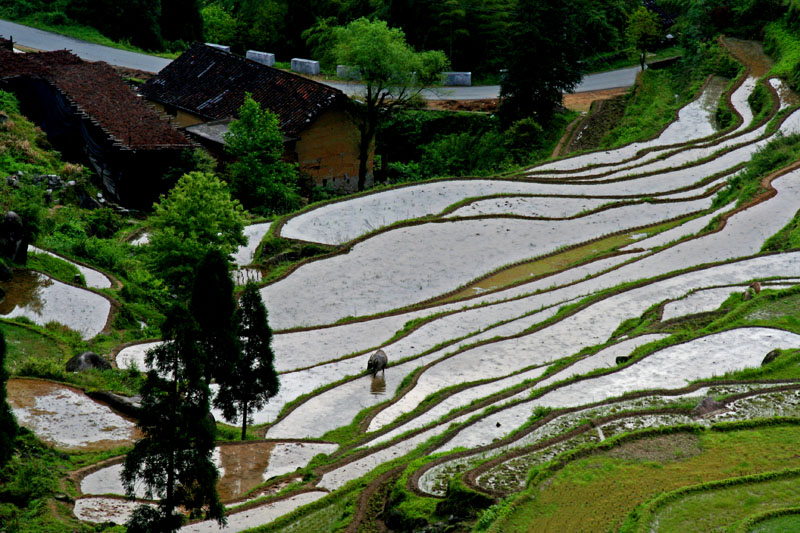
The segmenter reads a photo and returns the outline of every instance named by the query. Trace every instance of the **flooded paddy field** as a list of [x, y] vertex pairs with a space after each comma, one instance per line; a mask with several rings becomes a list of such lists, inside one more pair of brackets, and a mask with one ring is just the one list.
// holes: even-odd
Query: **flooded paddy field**
[[[251, 417], [251, 441], [219, 443], [213, 457], [220, 472], [219, 494], [230, 511], [226, 532], [262, 526], [297, 510], [285, 531], [324, 531], [357, 521], [381, 528], [384, 506], [402, 514], [405, 504], [432, 510], [455, 481], [496, 498], [524, 490], [531, 470], [576, 448], [605, 444], [633, 433], [690, 423], [705, 429], [719, 423], [800, 416], [800, 395], [782, 364], [800, 348], [800, 332], [792, 321], [793, 294], [767, 290], [787, 288], [800, 279], [800, 251], [762, 254], [763, 243], [792, 222], [800, 202], [800, 169], [763, 183], [777, 193], [738, 211], [713, 203], [717, 193], [753, 155], [779, 134], [754, 123], [748, 99], [758, 84], [755, 69], [730, 95], [742, 123], [720, 134], [713, 115], [730, 80], [715, 77], [658, 137], [616, 149], [591, 152], [534, 167], [517, 177], [444, 180], [383, 189], [352, 198], [320, 204], [287, 219], [280, 232], [283, 238], [342, 247], [334, 255], [311, 259], [259, 289], [269, 312], [280, 392]], [[60, 450], [117, 449], [138, 439], [133, 422], [71, 388], [39, 381], [34, 392], [25, 392], [28, 380], [11, 380], [8, 394], [20, 422]], [[59, 299], [48, 294], [55, 281], [33, 274], [0, 302], [0, 316], [28, 316], [38, 324], [69, 318], [88, 340], [103, 330], [111, 309], [107, 298], [63, 283]], [[124, 522], [136, 502], [123, 500], [120, 456], [76, 477], [75, 515], [88, 522]], [[240, 281], [262, 276], [254, 254], [273, 223], [246, 226], [247, 243], [233, 255]], [[744, 310], [724, 324], [703, 322], [693, 316], [714, 311], [733, 293], [743, 293], [753, 280], [760, 280], [763, 293], [725, 304]], [[160, 341], [150, 339], [112, 348], [117, 368], [146, 370], [145, 353]], [[387, 354], [390, 366], [373, 376], [366, 373], [367, 359], [378, 348]], [[695, 416], [691, 410], [708, 396], [725, 403], [710, 414]], [[800, 131], [800, 113], [794, 111], [779, 127], [783, 135]], [[188, 523], [182, 531], [219, 531], [215, 521]], [[791, 96], [780, 81], [768, 80], [787, 108]], [[705, 383], [744, 370], [757, 378]], [[765, 355], [778, 348], [780, 364], [761, 366]], [[136, 499], [146, 503], [148, 495], [137, 486]], [[86, 298], [85, 312], [72, 309]], [[313, 527], [324, 514], [326, 527]], [[86, 314], [96, 322], [74, 318]]]
[[85, 289], [66, 284], [34, 271], [17, 271], [10, 281], [0, 283], [0, 287], [5, 291], [5, 296], [0, 302], [0, 317], [6, 318], [25, 317], [40, 325], [44, 325], [50, 322], [57, 322], [79, 332], [84, 339], [93, 338], [105, 328], [111, 309], [111, 303], [107, 298]]
[[8, 401], [19, 424], [31, 430], [42, 440], [60, 449], [78, 451], [108, 450], [131, 444], [141, 436], [134, 421], [119, 414], [106, 405], [93, 400], [77, 389], [47, 381], [28, 379], [12, 379], [7, 382]]

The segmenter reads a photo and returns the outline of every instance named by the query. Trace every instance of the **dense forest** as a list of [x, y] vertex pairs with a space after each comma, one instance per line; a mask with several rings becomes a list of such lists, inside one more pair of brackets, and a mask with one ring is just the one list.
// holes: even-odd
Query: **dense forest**
[[[272, 52], [282, 60], [297, 56], [329, 60], [328, 30], [361, 17], [383, 19], [391, 26], [402, 29], [411, 45], [418, 49], [439, 49], [446, 53], [454, 69], [473, 71], [478, 74], [496, 73], [503, 65], [502, 57], [515, 45], [506, 39], [508, 28], [519, 15], [519, 0], [189, 0], [1, 0], [0, 9], [4, 17], [16, 19], [33, 19], [51, 26], [78, 24], [92, 26], [111, 39], [125, 41], [144, 49], [156, 51], [179, 51], [194, 40], [226, 43], [239, 53], [249, 48]], [[570, 5], [574, 13], [580, 13], [581, 31], [576, 43], [582, 57], [592, 57], [612, 52], [624, 46], [624, 31], [628, 15], [639, 3], [634, 0], [578, 0]]]

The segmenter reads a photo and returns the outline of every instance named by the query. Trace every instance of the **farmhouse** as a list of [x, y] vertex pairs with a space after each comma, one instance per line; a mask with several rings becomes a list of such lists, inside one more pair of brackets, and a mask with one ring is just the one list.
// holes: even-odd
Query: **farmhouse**
[[5, 47], [0, 47], [0, 87], [15, 93], [20, 102], [22, 112], [43, 129], [51, 143], [69, 159], [87, 161], [95, 169], [110, 197], [127, 206], [148, 207], [169, 186], [160, 182], [164, 171], [178, 164], [182, 151], [193, 146], [191, 142], [136, 94], [107, 63], [90, 63], [65, 50], [39, 53], [17, 54]]
[[[301, 171], [311, 177], [316, 185], [351, 191], [358, 187], [358, 130], [348, 109], [348, 99], [341, 91], [300, 76], [279, 70], [207, 45], [195, 43], [184, 53], [147, 82], [142, 88], [142, 93], [161, 110], [174, 118], [177, 123], [215, 153], [222, 154], [223, 136], [231, 119], [235, 118], [247, 92], [264, 107], [277, 114], [284, 139], [286, 159], [298, 163]], [[372, 157], [370, 153], [368, 185], [371, 181]]]

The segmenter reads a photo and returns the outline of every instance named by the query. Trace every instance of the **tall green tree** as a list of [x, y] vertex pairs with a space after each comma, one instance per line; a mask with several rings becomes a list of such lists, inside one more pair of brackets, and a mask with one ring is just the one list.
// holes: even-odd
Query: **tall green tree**
[[225, 522], [224, 510], [216, 491], [218, 472], [212, 458], [215, 443], [216, 427], [210, 412], [210, 393], [206, 376], [206, 359], [196, 340], [200, 332], [197, 324], [185, 307], [177, 303], [169, 310], [162, 330], [165, 342], [147, 353], [146, 362], [150, 370], [142, 390], [141, 414], [138, 424], [143, 436], [125, 458], [122, 481], [129, 498], [134, 496], [137, 485], [143, 484], [148, 498], [160, 498], [157, 512], [142, 509], [131, 518], [129, 531], [176, 531], [184, 520], [178, 508], [186, 509], [193, 516], [203, 515], [207, 518], [216, 519], [222, 526]]
[[222, 410], [224, 418], [228, 421], [234, 421], [240, 418], [242, 426], [242, 441], [246, 436], [246, 432], [251, 413], [263, 407], [270, 399], [278, 393], [280, 385], [278, 375], [274, 367], [274, 355], [271, 344], [273, 334], [268, 322], [268, 314], [257, 286], [252, 282], [248, 282], [240, 298], [238, 314], [239, 334], [242, 344], [241, 356], [236, 360], [234, 373], [230, 375], [231, 379], [217, 380], [220, 386], [215, 403]]
[[4, 466], [10, 459], [13, 454], [14, 448], [14, 442], [18, 428], [12, 412], [6, 401], [6, 384], [8, 375], [5, 369], [4, 362], [6, 351], [6, 345], [3, 333], [0, 330], [0, 467]]
[[239, 379], [234, 374], [236, 361], [239, 359], [241, 350], [237, 333], [238, 327], [236, 320], [236, 305], [234, 295], [234, 284], [231, 278], [228, 259], [220, 249], [212, 248], [206, 254], [198, 267], [189, 307], [191, 314], [198, 326], [198, 334], [196, 340], [206, 362], [205, 367], [206, 379], [210, 382], [212, 378], [220, 382], [230, 379]]
[[203, 21], [200, 10], [200, 0], [161, 0], [161, 14], [159, 22], [163, 39], [167, 41], [182, 41], [188, 44], [194, 41], [200, 41], [203, 37]]
[[359, 128], [360, 132], [358, 189], [363, 190], [366, 183], [369, 155], [381, 117], [392, 112], [396, 108], [409, 104], [422, 90], [425, 86], [437, 81], [448, 65], [447, 57], [440, 51], [415, 52], [406, 42], [404, 34], [400, 29], [391, 28], [383, 21], [360, 18], [343, 27], [334, 28], [335, 46], [334, 53], [337, 63], [357, 69], [364, 87], [363, 93], [359, 97]]
[[637, 53], [641, 69], [644, 71], [647, 51], [652, 49], [658, 43], [661, 36], [661, 30], [658, 18], [654, 13], [643, 6], [641, 6], [629, 16], [626, 34], [629, 43]]
[[247, 243], [243, 234], [244, 216], [241, 204], [231, 198], [226, 185], [211, 173], [191, 172], [181, 177], [175, 187], [155, 205], [151, 221], [152, 231], [147, 251], [147, 261], [154, 272], [164, 280], [174, 295], [185, 301], [190, 296], [197, 267], [209, 249], [219, 249], [224, 255], [232, 254], [238, 247]]
[[277, 115], [264, 108], [248, 93], [239, 111], [239, 118], [231, 122], [229, 130], [225, 135], [225, 150], [237, 159], [228, 166], [230, 184], [233, 195], [251, 211], [260, 214], [266, 214], [287, 212], [300, 206], [297, 166], [286, 162], [282, 158], [284, 153], [283, 136], [280, 131]]
[[523, 118], [532, 117], [540, 124], [546, 125], [562, 102], [562, 93], [572, 91], [582, 78], [580, 62], [581, 56], [580, 33], [582, 28], [580, 23], [581, 13], [575, 10], [571, 2], [556, 0], [545, 2], [538, 0], [518, 0], [517, 16], [510, 30], [509, 41], [512, 45], [505, 54], [506, 73], [501, 82], [499, 114], [502, 122], [506, 127]]

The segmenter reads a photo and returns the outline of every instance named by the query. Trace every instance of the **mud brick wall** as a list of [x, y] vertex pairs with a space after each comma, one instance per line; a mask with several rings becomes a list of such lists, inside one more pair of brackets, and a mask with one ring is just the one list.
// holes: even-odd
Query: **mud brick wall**
[[[297, 159], [301, 171], [312, 177], [315, 185], [331, 187], [338, 190], [356, 191], [358, 182], [358, 145], [360, 136], [357, 127], [344, 110], [332, 110], [323, 114], [306, 129], [302, 133], [296, 144]], [[372, 177], [374, 149], [369, 156], [367, 167], [368, 171], [367, 186], [372, 185]]]

